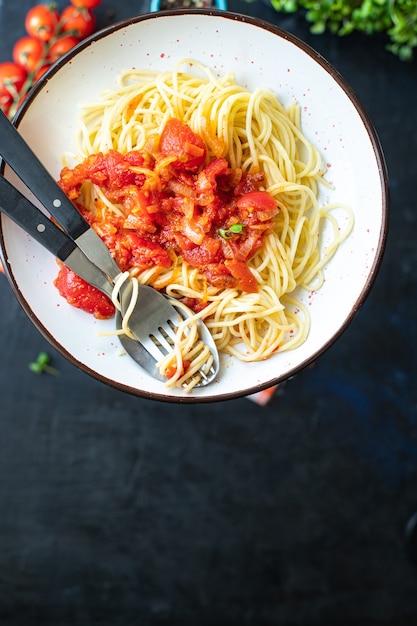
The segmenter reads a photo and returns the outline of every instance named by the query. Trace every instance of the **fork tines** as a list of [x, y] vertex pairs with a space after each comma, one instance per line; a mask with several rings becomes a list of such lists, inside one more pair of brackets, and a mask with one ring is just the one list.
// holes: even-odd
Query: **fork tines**
[[[178, 382], [181, 387], [185, 388], [190, 387], [199, 386], [207, 381], [210, 374], [212, 375], [216, 372], [213, 363], [213, 358], [210, 351], [200, 338], [198, 339], [189, 355], [195, 360], [205, 351], [207, 357], [204, 362], [197, 370], [185, 373]], [[173, 332], [171, 334], [166, 326], [158, 328], [158, 334], [156, 332], [149, 337], [153, 346], [145, 346], [155, 359], [159, 361], [174, 349], [175, 343], [175, 326], [168, 320], [169, 326]]]

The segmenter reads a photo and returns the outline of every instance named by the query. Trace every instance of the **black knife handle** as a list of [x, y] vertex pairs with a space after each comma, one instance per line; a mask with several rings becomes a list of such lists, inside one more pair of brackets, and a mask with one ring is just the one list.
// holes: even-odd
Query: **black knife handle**
[[26, 142], [4, 113], [0, 110], [0, 153], [3, 158], [34, 195], [57, 221], [73, 240], [82, 234], [90, 227], [40, 161]]
[[56, 257], [64, 262], [77, 246], [68, 236], [34, 205], [7, 181], [4, 177], [0, 175], [0, 210], [13, 220], [17, 224], [37, 241], [46, 248]]

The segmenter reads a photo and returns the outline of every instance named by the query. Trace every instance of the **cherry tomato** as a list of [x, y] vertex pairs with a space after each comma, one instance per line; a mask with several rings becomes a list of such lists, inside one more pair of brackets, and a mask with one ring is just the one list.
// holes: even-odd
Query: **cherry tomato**
[[26, 15], [25, 22], [25, 26], [26, 30], [29, 35], [37, 37], [45, 42], [49, 42], [56, 32], [59, 21], [59, 14], [55, 9], [47, 5], [36, 5], [30, 9]]
[[39, 80], [48, 69], [49, 69], [50, 65], [46, 64], [41, 67], [40, 68], [36, 73], [33, 79], [33, 82], [35, 82]]
[[14, 97], [20, 92], [27, 78], [27, 72], [24, 67], [16, 63], [7, 61], [7, 62], [0, 63], [0, 98], [11, 96]]
[[48, 53], [48, 62], [53, 63], [56, 61], [74, 47], [80, 40], [79, 38], [72, 35], [67, 35], [56, 40], [50, 47]]
[[79, 8], [73, 5], [69, 5], [62, 11], [61, 15], [60, 24], [61, 32], [72, 34], [82, 39], [88, 36], [94, 32], [96, 22], [95, 17], [91, 10], [87, 8]]
[[12, 54], [14, 62], [21, 65], [29, 72], [33, 72], [37, 70], [42, 63], [45, 55], [45, 47], [43, 42], [39, 38], [31, 36], [27, 36], [19, 39], [15, 44], [12, 51]]
[[101, 0], [71, 0], [71, 2], [74, 6], [79, 7], [87, 8], [89, 9], [93, 9], [99, 6], [101, 2]]
[[6, 115], [8, 114], [10, 109], [13, 102], [13, 97], [9, 94], [5, 94], [4, 96], [0, 96], [0, 108]]

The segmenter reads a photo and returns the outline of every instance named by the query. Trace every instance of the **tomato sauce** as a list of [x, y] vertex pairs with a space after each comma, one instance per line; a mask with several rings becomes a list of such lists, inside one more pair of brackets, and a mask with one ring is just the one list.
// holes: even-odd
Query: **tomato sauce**
[[65, 265], [61, 265], [58, 275], [54, 283], [61, 295], [72, 305], [94, 315], [97, 319], [106, 319], [113, 316], [115, 312], [115, 308], [113, 304], [106, 295], [85, 281]]
[[[247, 264], [262, 246], [264, 235], [273, 227], [278, 208], [276, 200], [268, 193], [260, 189], [264, 181], [262, 172], [246, 173], [239, 169], [230, 168], [226, 159], [217, 157], [208, 162], [206, 143], [179, 119], [171, 119], [167, 123], [151, 152], [132, 151], [124, 155], [114, 150], [89, 156], [73, 169], [63, 168], [59, 182], [60, 186], [103, 240], [122, 271], [134, 268], [139, 272], [151, 267], [170, 268], [175, 257], [180, 257], [203, 274], [209, 283], [221, 288], [233, 287], [248, 292], [258, 291], [256, 281]], [[98, 185], [108, 199], [120, 209], [120, 214], [111, 214], [97, 201], [93, 211], [80, 203], [81, 188], [85, 180]], [[85, 289], [80, 297], [70, 288], [63, 285], [70, 276], [62, 271], [57, 283], [64, 296], [87, 308]], [[99, 316], [108, 315], [100, 306], [93, 314]]]

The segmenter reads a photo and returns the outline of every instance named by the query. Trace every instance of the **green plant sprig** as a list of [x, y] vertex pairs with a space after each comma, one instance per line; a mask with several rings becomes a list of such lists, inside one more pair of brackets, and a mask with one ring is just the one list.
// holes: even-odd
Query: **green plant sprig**
[[29, 363], [29, 368], [32, 372], [37, 374], [46, 373], [56, 376], [59, 376], [59, 371], [55, 368], [50, 365], [51, 360], [49, 356], [46, 352], [40, 352], [37, 358], [34, 362]]
[[315, 34], [322, 34], [326, 31], [343, 37], [355, 31], [371, 35], [378, 33], [384, 33], [388, 38], [387, 49], [404, 61], [414, 59], [414, 51], [417, 46], [417, 3], [413, 0], [320, 0], [271, 0], [271, 5], [278, 12], [293, 13], [299, 10], [304, 11], [306, 20], [311, 23], [311, 32]]

